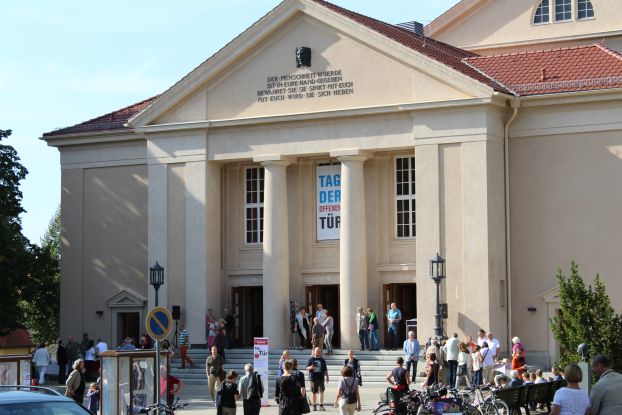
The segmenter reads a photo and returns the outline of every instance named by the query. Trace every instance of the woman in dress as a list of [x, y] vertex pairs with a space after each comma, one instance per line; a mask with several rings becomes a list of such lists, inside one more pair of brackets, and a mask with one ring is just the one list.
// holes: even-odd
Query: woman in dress
[[428, 358], [427, 364], [425, 370], [425, 374], [426, 378], [422, 386], [427, 387], [433, 386], [435, 384], [439, 381], [439, 370], [440, 372], [439, 364], [437, 361], [436, 353], [431, 353]]
[[322, 324], [324, 327], [326, 333], [324, 339], [324, 343], [327, 349], [327, 354], [332, 356], [333, 352], [332, 339], [334, 332], [334, 320], [330, 312], [327, 309], [326, 314], [326, 319]]
[[565, 367], [565, 378], [568, 386], [558, 389], [555, 393], [551, 408], [550, 415], [591, 415], [589, 395], [579, 388], [579, 384], [582, 380], [582, 372], [580, 368], [577, 364], [572, 363]]
[[277, 398], [279, 406], [279, 415], [301, 415], [301, 401], [306, 398], [304, 383], [301, 387], [293, 373], [293, 362], [290, 360], [285, 360], [283, 367], [284, 372], [282, 377], [277, 378], [275, 396]]
[[65, 396], [69, 397], [73, 399], [78, 403], [82, 404], [84, 399], [85, 385], [85, 367], [84, 360], [78, 358], [72, 365], [73, 370], [70, 374], [66, 381], [66, 389]]
[[[353, 374], [352, 368], [349, 366], [344, 366], [341, 371], [342, 376], [339, 384], [334, 407], [339, 409], [341, 415], [354, 415], [355, 410], [360, 412], [361, 408], [360, 395], [357, 381]], [[351, 402], [353, 397], [355, 397], [355, 402]]]

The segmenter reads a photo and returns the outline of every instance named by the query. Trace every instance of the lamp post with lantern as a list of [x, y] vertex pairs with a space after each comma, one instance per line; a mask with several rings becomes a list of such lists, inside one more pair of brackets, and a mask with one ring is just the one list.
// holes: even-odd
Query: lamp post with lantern
[[[155, 265], [150, 268], [150, 285], [154, 286], [155, 292], [155, 307], [158, 307], [158, 291], [160, 287], [164, 284], [164, 268], [156, 261]], [[159, 411], [161, 402], [160, 387], [160, 341], [155, 339], [156, 357], [156, 362], [155, 360], [156, 368], [155, 372], [156, 378], [155, 387], [154, 389], [156, 397], [157, 410], [159, 414]]]
[[440, 283], [445, 277], [445, 259], [443, 258], [437, 253], [430, 261], [430, 276], [436, 285], [436, 302], [435, 325], [434, 329], [436, 338], [440, 340], [443, 335], [441, 303], [440, 302]]

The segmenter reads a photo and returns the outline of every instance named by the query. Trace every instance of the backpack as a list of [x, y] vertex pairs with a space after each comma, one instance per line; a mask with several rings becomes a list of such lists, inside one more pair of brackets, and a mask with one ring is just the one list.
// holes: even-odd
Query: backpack
[[344, 383], [348, 386], [348, 390], [345, 392], [346, 394], [345, 398], [347, 399], [347, 403], [350, 404], [356, 404], [357, 400], [356, 393], [354, 389], [354, 383], [355, 381], [353, 377], [352, 380], [352, 385], [348, 385], [347, 380], [344, 379]]
[[262, 398], [264, 390], [262, 382], [259, 374], [255, 373], [250, 375], [249, 387], [248, 385], [246, 400], [258, 400]]

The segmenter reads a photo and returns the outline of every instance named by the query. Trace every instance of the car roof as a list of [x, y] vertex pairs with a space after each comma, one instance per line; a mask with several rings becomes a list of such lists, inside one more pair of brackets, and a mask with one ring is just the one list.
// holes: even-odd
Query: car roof
[[68, 401], [72, 402], [73, 400], [63, 396], [57, 395], [46, 394], [34, 392], [20, 391], [10, 391], [4, 392], [0, 391], [0, 405], [17, 403], [32, 402], [59, 402]]

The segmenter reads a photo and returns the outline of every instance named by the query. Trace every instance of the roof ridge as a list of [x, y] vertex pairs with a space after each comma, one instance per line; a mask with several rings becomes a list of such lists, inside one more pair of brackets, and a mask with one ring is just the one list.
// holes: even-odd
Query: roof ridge
[[531, 50], [515, 52], [499, 54], [485, 55], [479, 55], [479, 56], [464, 58], [466, 59], [473, 60], [489, 58], [494, 58], [516, 56], [524, 56], [532, 54], [550, 53], [555, 52], [571, 50], [592, 48], [601, 45], [598, 43], [592, 43], [594, 44], [583, 45], [579, 45], [564, 47], [547, 49]]
[[481, 74], [508, 91], [517, 96], [520, 95], [515, 91], [507, 86], [499, 80], [486, 73], [486, 72], [473, 65], [469, 63], [467, 58], [466, 58], [464, 59], [463, 60], [464, 64], [470, 67], [474, 70]]
[[[118, 109], [102, 115], [98, 116], [82, 122], [76, 125], [80, 125], [92, 122], [96, 122], [107, 117], [112, 117], [113, 115], [136, 106], [143, 104], [148, 101], [152, 101], [162, 94], [158, 94], [151, 97], [124, 107]], [[103, 120], [100, 122], [108, 122], [112, 120], [107, 121]], [[67, 128], [66, 126], [62, 129]]]
[[618, 59], [622, 60], [622, 54], [621, 54], [616, 51], [609, 48], [605, 46], [601, 43], [596, 43], [593, 45]]

